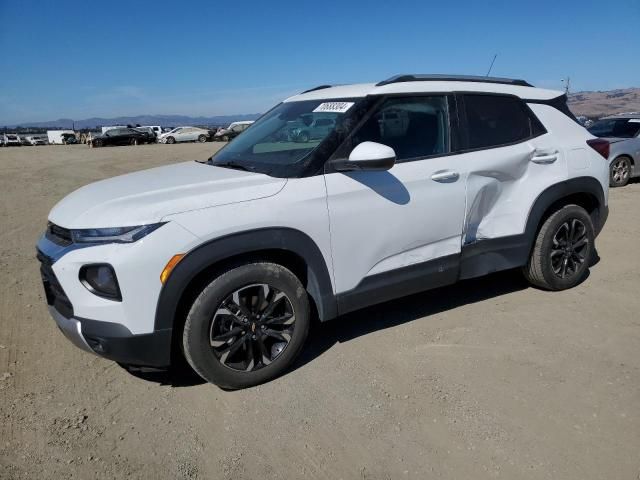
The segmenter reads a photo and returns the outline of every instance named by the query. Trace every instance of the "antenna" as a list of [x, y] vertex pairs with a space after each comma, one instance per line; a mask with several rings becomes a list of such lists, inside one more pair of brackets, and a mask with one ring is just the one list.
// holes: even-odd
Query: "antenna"
[[561, 79], [561, 82], [564, 84], [565, 88], [565, 94], [568, 95], [569, 95], [570, 89], [570, 78], [568, 75], [566, 79]]
[[494, 54], [493, 58], [490, 65], [489, 69], [486, 75], [488, 77], [491, 71], [495, 61], [497, 57], [497, 54]]

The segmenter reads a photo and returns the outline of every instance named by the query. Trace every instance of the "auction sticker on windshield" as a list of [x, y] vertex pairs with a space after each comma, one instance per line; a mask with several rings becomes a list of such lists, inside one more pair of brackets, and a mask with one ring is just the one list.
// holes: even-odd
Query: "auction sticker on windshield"
[[354, 102], [325, 102], [317, 106], [313, 111], [314, 113], [318, 112], [329, 113], [344, 113], [348, 111], [354, 104]]

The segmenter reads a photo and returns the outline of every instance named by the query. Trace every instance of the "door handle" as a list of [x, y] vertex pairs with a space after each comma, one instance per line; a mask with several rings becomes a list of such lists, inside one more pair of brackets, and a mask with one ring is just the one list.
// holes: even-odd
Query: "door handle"
[[558, 159], [558, 154], [557, 150], [552, 152], [535, 152], [530, 160], [534, 163], [541, 164], [550, 164], [554, 162]]
[[454, 171], [448, 170], [444, 170], [442, 171], [438, 171], [431, 175], [431, 180], [442, 183], [453, 183], [459, 179], [459, 173]]

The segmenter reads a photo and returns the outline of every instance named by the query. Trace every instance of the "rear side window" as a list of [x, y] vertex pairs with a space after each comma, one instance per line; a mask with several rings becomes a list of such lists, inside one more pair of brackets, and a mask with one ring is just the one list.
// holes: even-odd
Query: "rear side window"
[[491, 148], [516, 143], [544, 133], [545, 131], [539, 121], [529, 110], [520, 99], [508, 96], [465, 94], [463, 98], [466, 115], [466, 123], [467, 149]]

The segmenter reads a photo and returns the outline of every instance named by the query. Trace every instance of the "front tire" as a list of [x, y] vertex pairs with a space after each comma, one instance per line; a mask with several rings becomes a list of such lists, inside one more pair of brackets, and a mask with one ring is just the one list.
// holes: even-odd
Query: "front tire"
[[595, 234], [591, 218], [583, 208], [576, 205], [567, 205], [552, 214], [543, 224], [537, 236], [536, 241], [527, 264], [524, 268], [524, 275], [532, 285], [547, 290], [558, 291], [571, 288], [579, 284], [587, 277], [591, 259], [594, 251]]
[[207, 139], [206, 135], [201, 135], [198, 137], [198, 141], [201, 143], [205, 143], [207, 140]]
[[620, 156], [613, 160], [610, 166], [610, 186], [615, 188], [616, 187], [622, 187], [627, 185], [630, 179], [631, 169], [631, 162], [629, 158], [624, 156]]
[[260, 384], [281, 375], [293, 362], [303, 348], [310, 327], [310, 309], [307, 293], [298, 278], [289, 270], [278, 264], [263, 262], [240, 264], [224, 272], [205, 287], [193, 303], [186, 320], [183, 333], [183, 351], [189, 364], [205, 380], [227, 389], [240, 389]]
[[175, 138], [170, 136], [170, 137], [167, 138], [166, 143], [169, 144], [174, 144], [175, 142]]

